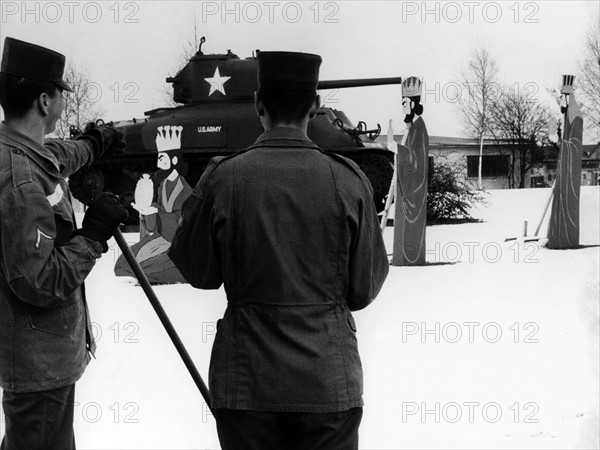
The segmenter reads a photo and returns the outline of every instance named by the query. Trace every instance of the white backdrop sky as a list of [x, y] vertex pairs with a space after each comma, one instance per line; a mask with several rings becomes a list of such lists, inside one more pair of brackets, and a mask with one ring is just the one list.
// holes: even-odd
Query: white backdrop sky
[[[207, 36], [204, 53], [224, 53], [228, 48], [242, 58], [250, 56], [255, 49], [301, 51], [322, 54], [321, 79], [384, 77], [417, 75], [425, 79], [424, 116], [431, 135], [465, 136], [462, 121], [455, 102], [457, 95], [467, 96], [465, 87], [459, 94], [454, 83], [475, 47], [484, 46], [497, 62], [500, 81], [544, 103], [553, 103], [545, 88], [559, 87], [562, 73], [577, 73], [577, 61], [581, 56], [586, 28], [600, 8], [598, 1], [459, 1], [455, 2], [383, 1], [294, 2], [290, 1], [227, 2], [168, 1], [83, 1], [27, 2], [1, 0], [0, 43], [9, 36], [46, 46], [61, 52], [78, 65], [85, 68], [100, 89], [99, 106], [106, 111], [106, 120], [120, 120], [143, 116], [143, 112], [165, 104], [163, 91], [166, 76], [174, 76], [183, 47], [194, 35], [194, 20], [198, 36]], [[385, 132], [389, 118], [399, 125], [402, 119], [399, 85], [322, 92], [327, 105], [345, 111], [353, 122], [364, 120], [370, 127], [380, 122]]]

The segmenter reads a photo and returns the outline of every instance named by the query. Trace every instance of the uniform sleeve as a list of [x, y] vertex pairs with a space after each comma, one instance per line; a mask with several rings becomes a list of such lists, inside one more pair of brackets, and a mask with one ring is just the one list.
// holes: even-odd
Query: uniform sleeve
[[38, 184], [31, 181], [19, 185], [0, 200], [1, 215], [0, 222], [0, 264], [12, 291], [21, 301], [45, 308], [55, 308], [71, 297], [75, 290], [79, 288], [101, 254], [96, 243], [82, 236], [75, 236], [60, 246], [55, 247], [57, 232], [55, 220], [55, 212]]
[[212, 168], [210, 164], [197, 185], [183, 205], [181, 220], [168, 254], [188, 283], [197, 288], [204, 289], [217, 289], [222, 285], [223, 281], [219, 251], [216, 240], [216, 229], [215, 216], [213, 208], [213, 192]]
[[61, 173], [65, 178], [78, 171], [82, 166], [93, 163], [94, 157], [94, 147], [90, 140], [83, 139], [75, 141], [73, 140], [57, 140], [49, 140], [45, 141], [44, 145], [48, 150], [54, 154], [61, 166]]
[[352, 221], [353, 235], [349, 261], [349, 287], [347, 297], [347, 304], [352, 311], [363, 309], [371, 303], [378, 294], [387, 276], [389, 269], [389, 263], [381, 231], [378, 225], [378, 219], [374, 203], [372, 199], [372, 189], [366, 177], [361, 176], [363, 189], [355, 219]]

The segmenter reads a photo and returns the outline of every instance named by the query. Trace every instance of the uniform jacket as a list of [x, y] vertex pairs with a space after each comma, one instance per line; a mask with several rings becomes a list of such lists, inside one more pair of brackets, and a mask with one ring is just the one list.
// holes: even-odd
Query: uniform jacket
[[102, 253], [100, 244], [81, 236], [72, 236], [75, 228], [73, 211], [65, 178], [85, 164], [93, 161], [93, 147], [88, 141], [49, 141], [42, 146], [2, 123], [0, 127], [0, 388], [15, 392], [31, 392], [58, 388], [74, 383], [82, 374], [89, 360], [88, 346], [93, 347], [84, 295], [82, 283]]
[[197, 288], [215, 289], [224, 283], [228, 304], [224, 317], [219, 323], [211, 358], [209, 381], [213, 408], [301, 412], [338, 412], [362, 405], [362, 369], [357, 347], [355, 322], [350, 311], [364, 308], [375, 298], [387, 274], [389, 265], [377, 219], [370, 182], [354, 163], [337, 155], [325, 154], [300, 131], [288, 128], [276, 128], [263, 134], [248, 150], [229, 157], [213, 159], [184, 207], [182, 224], [176, 234], [169, 254], [188, 282]]

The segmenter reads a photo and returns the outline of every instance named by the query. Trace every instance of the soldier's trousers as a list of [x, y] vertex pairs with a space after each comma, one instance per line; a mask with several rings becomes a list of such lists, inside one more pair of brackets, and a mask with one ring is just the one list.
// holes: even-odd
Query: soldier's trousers
[[66, 387], [47, 391], [28, 393], [15, 393], [3, 391], [2, 404], [6, 420], [6, 433], [0, 446], [0, 450], [75, 450], [73, 424], [75, 384]]
[[220, 444], [223, 450], [277, 450], [281, 449], [290, 450], [358, 450], [358, 429], [362, 418], [363, 408], [354, 408], [347, 411], [335, 413], [308, 413], [270, 412], [218, 409], [214, 410]]

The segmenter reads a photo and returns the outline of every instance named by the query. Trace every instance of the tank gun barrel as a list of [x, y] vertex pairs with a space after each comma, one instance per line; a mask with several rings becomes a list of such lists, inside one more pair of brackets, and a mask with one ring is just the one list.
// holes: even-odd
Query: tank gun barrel
[[388, 78], [381, 78], [359, 79], [335, 80], [325, 80], [318, 83], [317, 89], [320, 90], [357, 87], [371, 86], [395, 84], [402, 84], [402, 77], [390, 77]]

